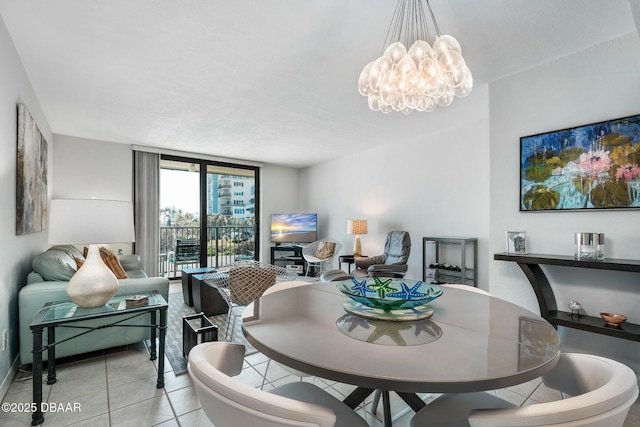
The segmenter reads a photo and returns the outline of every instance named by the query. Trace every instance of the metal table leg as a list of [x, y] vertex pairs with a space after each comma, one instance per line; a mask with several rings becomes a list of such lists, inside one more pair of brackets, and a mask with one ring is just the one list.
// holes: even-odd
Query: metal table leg
[[155, 360], [157, 356], [156, 347], [156, 334], [157, 324], [156, 311], [154, 310], [150, 312], [151, 327], [150, 330], [150, 360]]
[[48, 369], [47, 384], [53, 384], [57, 381], [55, 369], [56, 369], [55, 352], [55, 327], [47, 327], [48, 341], [47, 351], [48, 355]]
[[158, 371], [158, 375], [157, 388], [164, 388], [164, 369], [165, 347], [165, 343], [167, 324], [167, 307], [165, 307], [160, 309], [160, 315], [159, 338], [159, 350]]
[[42, 334], [43, 328], [32, 328], [33, 342], [32, 380], [33, 386], [33, 398], [34, 410], [32, 414], [32, 420], [31, 425], [34, 426], [42, 424], [44, 420], [42, 409]]

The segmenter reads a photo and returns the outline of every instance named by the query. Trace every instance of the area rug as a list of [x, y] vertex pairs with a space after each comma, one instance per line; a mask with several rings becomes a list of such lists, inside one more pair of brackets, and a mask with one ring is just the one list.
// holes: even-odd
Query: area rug
[[[182, 292], [174, 292], [169, 294], [169, 303], [167, 325], [167, 330], [165, 344], [165, 354], [176, 376], [187, 372], [187, 359], [183, 355], [182, 340], [183, 316], [195, 314], [194, 309], [184, 304]], [[236, 321], [234, 325], [233, 341], [244, 344], [247, 348], [247, 354], [255, 353], [256, 351], [245, 339], [241, 330], [241, 321]], [[227, 315], [223, 314], [209, 317], [213, 324], [218, 326], [219, 340], [224, 340], [227, 323]]]

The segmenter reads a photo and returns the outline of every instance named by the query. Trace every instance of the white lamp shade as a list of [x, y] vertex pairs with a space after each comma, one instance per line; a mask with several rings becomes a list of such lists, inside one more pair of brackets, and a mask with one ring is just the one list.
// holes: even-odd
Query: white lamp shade
[[51, 201], [49, 223], [49, 244], [95, 244], [126, 243], [135, 242], [135, 235], [133, 217], [133, 206], [131, 202], [110, 200], [88, 199], [60, 199]]
[[88, 244], [89, 248], [87, 256], [83, 264], [69, 281], [67, 288], [67, 296], [81, 307], [98, 307], [107, 303], [118, 290], [119, 284], [116, 277], [103, 261], [99, 251], [98, 244], [133, 242], [135, 238], [133, 218], [133, 206], [131, 202], [109, 200], [87, 199], [60, 199], [51, 201], [49, 224], [49, 244]]

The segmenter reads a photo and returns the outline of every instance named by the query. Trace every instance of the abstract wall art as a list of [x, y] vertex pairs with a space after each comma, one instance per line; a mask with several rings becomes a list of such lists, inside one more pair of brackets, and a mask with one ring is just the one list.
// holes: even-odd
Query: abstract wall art
[[608, 209], [640, 209], [640, 116], [631, 116], [622, 118], [520, 138], [520, 211], [562, 211]]
[[17, 138], [17, 167], [16, 210], [16, 235], [22, 235], [47, 230], [48, 217], [47, 212], [48, 205], [47, 170], [48, 145], [37, 125], [24, 104], [18, 104], [17, 109], [17, 123], [18, 127]]

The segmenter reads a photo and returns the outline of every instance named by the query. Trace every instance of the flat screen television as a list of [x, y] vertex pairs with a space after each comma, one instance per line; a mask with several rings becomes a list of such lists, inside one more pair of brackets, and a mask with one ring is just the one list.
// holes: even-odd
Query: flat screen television
[[271, 242], [278, 244], [310, 243], [317, 240], [317, 214], [306, 213], [302, 214], [292, 213], [287, 213], [283, 214], [272, 214], [270, 227], [271, 235]]

